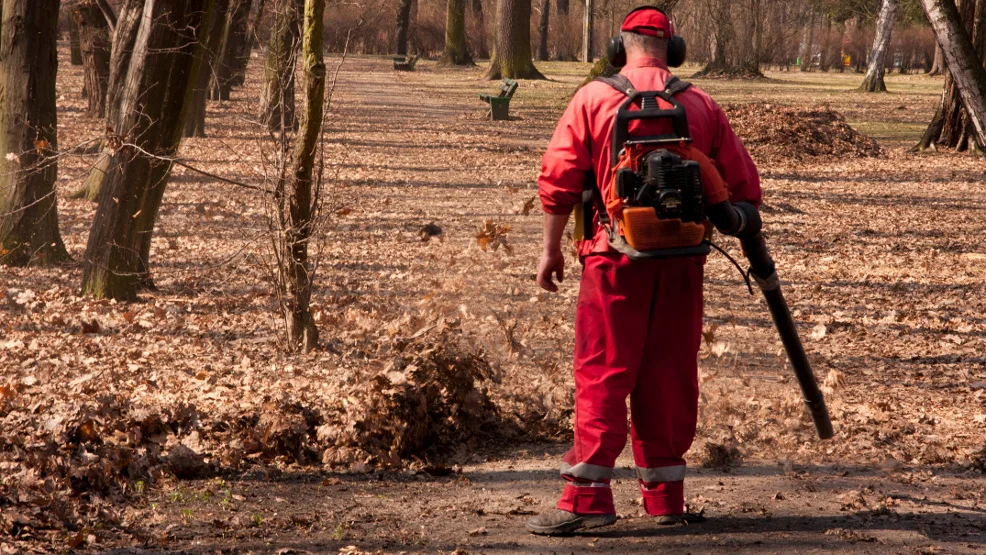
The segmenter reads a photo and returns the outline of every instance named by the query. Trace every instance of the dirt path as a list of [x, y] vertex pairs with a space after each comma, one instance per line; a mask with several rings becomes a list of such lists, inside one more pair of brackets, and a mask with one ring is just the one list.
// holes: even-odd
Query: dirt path
[[489, 463], [469, 464], [451, 476], [433, 477], [424, 472], [337, 475], [299, 472], [258, 471], [225, 481], [187, 482], [148, 496], [143, 506], [155, 505], [151, 542], [167, 537], [169, 542], [154, 548], [195, 553], [514, 553], [657, 553], [981, 553], [986, 551], [986, 482], [970, 483], [970, 476], [908, 468], [877, 470], [866, 467], [804, 467], [752, 461], [732, 470], [691, 469], [685, 485], [690, 506], [708, 516], [706, 523], [668, 528], [656, 527], [640, 508], [628, 453], [622, 456], [613, 486], [621, 519], [613, 528], [562, 538], [543, 538], [527, 534], [522, 525], [533, 514], [552, 507], [562, 483], [553, 467], [565, 449], [557, 445], [532, 445], [490, 457]]
[[[540, 444], [472, 457], [461, 468], [399, 473], [335, 474], [289, 470], [258, 470], [220, 480], [168, 484], [148, 494], [139, 510], [151, 524], [147, 541], [161, 549], [189, 552], [360, 553], [652, 553], [658, 551], [679, 553], [980, 553], [986, 551], [986, 481], [980, 473], [956, 467], [905, 465], [890, 457], [888, 463], [798, 464], [786, 460], [748, 460], [731, 469], [691, 468], [686, 487], [690, 507], [703, 511], [709, 520], [699, 525], [658, 529], [640, 508], [628, 452], [623, 455], [614, 485], [621, 521], [607, 531], [564, 538], [541, 538], [527, 534], [522, 524], [534, 514], [552, 507], [561, 486], [555, 467], [565, 447], [559, 444]], [[544, 146], [551, 124], [511, 127], [482, 120], [474, 95], [491, 85], [471, 78], [431, 88], [427, 76], [391, 74], [386, 61], [363, 60], [343, 69], [337, 96], [338, 119], [330, 122], [351, 156], [364, 162], [345, 171], [357, 189], [358, 210], [377, 215], [372, 206], [386, 198], [388, 225], [403, 225], [407, 231], [440, 213], [451, 241], [466, 249], [470, 229], [481, 217], [503, 215], [502, 205], [485, 210], [477, 195], [492, 196], [506, 185], [528, 186], [536, 169], [530, 167], [532, 152]], [[537, 221], [516, 222], [514, 232], [525, 244], [536, 239]], [[398, 276], [415, 270], [414, 261], [396, 259], [384, 271]], [[478, 289], [472, 293], [488, 302], [496, 302], [490, 292]], [[375, 269], [374, 252], [361, 262]], [[531, 117], [520, 102], [520, 117]], [[801, 436], [811, 445], [810, 432]]]

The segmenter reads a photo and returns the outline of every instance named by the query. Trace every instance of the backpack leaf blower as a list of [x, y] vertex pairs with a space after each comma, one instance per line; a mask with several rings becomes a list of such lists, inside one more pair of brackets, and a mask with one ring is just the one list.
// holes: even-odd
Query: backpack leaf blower
[[[794, 370], [819, 438], [828, 439], [835, 436], [831, 420], [781, 288], [775, 265], [762, 234], [762, 219], [756, 207], [744, 202], [731, 203], [726, 185], [714, 163], [702, 152], [691, 145], [687, 114], [675, 97], [692, 86], [672, 76], [661, 91], [639, 92], [625, 76], [619, 75], [596, 79], [625, 94], [627, 99], [617, 112], [612, 147], [613, 181], [605, 198], [600, 191], [594, 176], [589, 176], [584, 189], [579, 224], [588, 237], [594, 235], [593, 212], [607, 231], [611, 247], [633, 260], [705, 255], [710, 252], [712, 226], [725, 235], [738, 237], [751, 269], [744, 277], [752, 277], [761, 290]], [[632, 120], [670, 120], [672, 134], [630, 138], [629, 125]]]

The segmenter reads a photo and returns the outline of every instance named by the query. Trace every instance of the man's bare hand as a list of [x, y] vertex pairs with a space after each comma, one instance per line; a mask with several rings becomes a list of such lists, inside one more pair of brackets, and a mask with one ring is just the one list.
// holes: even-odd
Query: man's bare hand
[[565, 264], [564, 257], [561, 251], [546, 251], [542, 256], [539, 266], [537, 276], [537, 283], [543, 289], [550, 292], [558, 292], [558, 287], [553, 280], [553, 275], [557, 276], [557, 281], [560, 283], [564, 281], [564, 268]]

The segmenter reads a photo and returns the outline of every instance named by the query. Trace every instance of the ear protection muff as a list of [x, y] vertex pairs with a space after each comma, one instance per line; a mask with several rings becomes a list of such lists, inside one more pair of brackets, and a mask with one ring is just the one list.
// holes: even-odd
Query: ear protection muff
[[[668, 52], [668, 66], [674, 68], [682, 66], [685, 61], [687, 54], [687, 46], [683, 37], [676, 34], [669, 39]], [[610, 64], [617, 68], [623, 68], [627, 63], [625, 45], [621, 35], [617, 35], [609, 40], [607, 47], [607, 58]], [[630, 11], [627, 16], [637, 11], [648, 9], [652, 9], [668, 15], [666, 11], [660, 8], [653, 6], [641, 6]]]

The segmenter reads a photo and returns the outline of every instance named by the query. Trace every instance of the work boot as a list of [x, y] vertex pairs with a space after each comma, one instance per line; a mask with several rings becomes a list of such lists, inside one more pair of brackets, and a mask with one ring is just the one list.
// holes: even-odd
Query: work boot
[[531, 519], [527, 523], [527, 528], [531, 533], [539, 535], [552, 535], [569, 534], [578, 530], [595, 528], [614, 524], [617, 519], [616, 514], [578, 514], [558, 509], [554, 509]]
[[682, 514], [657, 516], [656, 519], [657, 524], [663, 526], [671, 526], [681, 524], [694, 524], [703, 522], [707, 519], [700, 513], [693, 513], [687, 512]]

